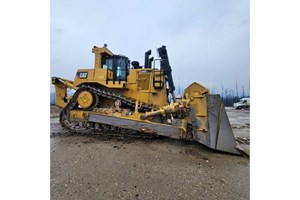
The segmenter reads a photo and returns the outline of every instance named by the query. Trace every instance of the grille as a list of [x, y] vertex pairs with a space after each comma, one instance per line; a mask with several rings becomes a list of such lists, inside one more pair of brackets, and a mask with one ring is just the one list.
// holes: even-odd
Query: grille
[[148, 90], [149, 88], [150, 77], [150, 73], [146, 74], [139, 74], [138, 77], [138, 87], [142, 89], [140, 90]]

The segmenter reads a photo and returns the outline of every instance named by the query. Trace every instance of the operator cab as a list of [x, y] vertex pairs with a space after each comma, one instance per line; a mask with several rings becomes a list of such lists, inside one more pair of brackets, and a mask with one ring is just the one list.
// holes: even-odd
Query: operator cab
[[102, 58], [101, 68], [111, 70], [113, 73], [113, 80], [118, 81], [125, 81], [127, 80], [127, 76], [129, 73], [130, 64], [130, 60], [126, 57], [121, 55], [112, 55], [114, 56], [107, 55], [103, 55]]

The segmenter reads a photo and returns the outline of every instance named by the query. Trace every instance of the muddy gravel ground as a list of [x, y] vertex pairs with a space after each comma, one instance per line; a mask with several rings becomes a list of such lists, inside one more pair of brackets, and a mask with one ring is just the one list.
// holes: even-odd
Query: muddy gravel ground
[[[58, 118], [59, 108], [51, 107], [51, 131], [50, 135], [51, 159], [51, 199], [166, 199], [249, 199], [250, 175], [250, 159], [245, 157], [232, 155], [211, 150], [195, 142], [180, 141], [167, 138], [150, 139], [144, 140], [140, 139], [118, 138], [99, 136], [84, 136], [72, 135], [61, 128]], [[242, 146], [249, 149], [250, 124], [249, 117], [249, 111], [226, 108], [236, 137], [241, 138], [246, 142]]]

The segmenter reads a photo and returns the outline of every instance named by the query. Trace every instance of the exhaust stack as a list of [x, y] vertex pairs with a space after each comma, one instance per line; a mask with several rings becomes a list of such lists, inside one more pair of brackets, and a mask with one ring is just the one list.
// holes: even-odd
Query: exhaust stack
[[157, 49], [158, 54], [161, 59], [160, 63], [161, 65], [161, 71], [162, 69], [164, 76], [165, 74], [166, 81], [168, 82], [168, 86], [169, 92], [172, 96], [173, 102], [176, 102], [176, 98], [174, 93], [175, 89], [175, 87], [172, 76], [172, 70], [170, 65], [169, 62], [166, 46], [163, 46]]
[[145, 53], [145, 57], [144, 68], [151, 68], [151, 63], [149, 59], [149, 57], [151, 54], [151, 50], [150, 50], [146, 52]]

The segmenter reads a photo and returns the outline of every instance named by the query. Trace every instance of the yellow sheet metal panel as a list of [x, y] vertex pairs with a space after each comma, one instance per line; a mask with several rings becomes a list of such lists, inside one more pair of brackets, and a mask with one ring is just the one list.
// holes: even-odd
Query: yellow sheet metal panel
[[84, 83], [97, 83], [101, 85], [105, 86], [109, 88], [122, 88], [126, 87], [126, 81], [120, 81], [120, 82], [116, 80], [114, 82], [111, 80], [113, 77], [113, 73], [111, 70], [105, 69], [99, 68], [101, 69], [79, 69], [76, 74], [74, 81], [74, 85], [77, 86]]
[[99, 69], [101, 68], [102, 56], [104, 54], [111, 55], [112, 57], [113, 53], [107, 48], [105, 47], [100, 48], [98, 47], [94, 47], [92, 50], [92, 51], [95, 55], [95, 61], [94, 65], [95, 69]]
[[94, 69], [79, 69], [76, 74], [76, 75], [74, 79], [74, 85], [77, 86], [81, 84], [82, 83], [89, 82], [93, 82], [94, 78]]
[[127, 77], [127, 83], [130, 84], [136, 84], [137, 80], [137, 69], [130, 69], [129, 71], [129, 75]]
[[206, 132], [208, 131], [207, 118], [208, 113], [207, 95], [209, 92], [209, 90], [203, 86], [198, 83], [195, 82], [185, 89], [184, 96], [185, 98], [190, 99], [190, 106], [193, 111], [195, 120], [197, 120], [197, 123], [199, 126], [198, 130]]
[[74, 111], [70, 111], [70, 118], [75, 121], [84, 121], [88, 119], [89, 113], [88, 111], [80, 111], [72, 110]]
[[207, 98], [205, 94], [209, 94], [209, 90], [203, 86], [198, 83], [195, 82], [190, 85], [190, 86], [186, 88], [184, 94], [185, 98], [190, 98], [191, 102], [191, 106], [195, 108], [195, 115], [198, 117], [203, 117], [207, 116]]
[[56, 105], [62, 108], [66, 106], [67, 103], [64, 100], [64, 99], [67, 95], [67, 88], [65, 86], [55, 85], [55, 90], [56, 96], [55, 101]]
[[[154, 73], [159, 73], [158, 70], [150, 69], [130, 69], [129, 74], [127, 78], [127, 83], [126, 88], [129, 89], [125, 91], [124, 90], [122, 94], [128, 97], [132, 98], [137, 99], [142, 102], [149, 103], [151, 103], [158, 106], [165, 106], [168, 104], [167, 101], [166, 89], [165, 85], [161, 88], [157, 89], [153, 87], [153, 79]], [[163, 82], [164, 81], [164, 77], [162, 77]]]
[[100, 68], [98, 69], [94, 69], [94, 74], [93, 81], [96, 82], [101, 82], [106, 81], [107, 77], [109, 79], [112, 79], [113, 75], [112, 71], [111, 71], [107, 69], [104, 69]]
[[198, 121], [199, 119], [200, 122], [200, 126], [198, 130], [206, 132], [208, 131], [208, 129], [207, 116], [203, 117], [196, 117]]
[[139, 73], [138, 76], [138, 83], [137, 87], [141, 89], [142, 90], [149, 90], [149, 86], [151, 74], [149, 73]]
[[207, 98], [204, 96], [200, 97], [193, 97], [193, 99], [191, 103], [191, 106], [195, 107], [196, 113], [195, 113], [197, 117], [200, 117], [207, 116]]
[[[117, 89], [126, 88], [126, 81], [120, 81], [120, 82], [116, 80], [114, 82], [111, 80], [106, 83], [104, 80], [104, 82], [100, 82], [100, 84], [112, 89]], [[121, 93], [123, 92], [121, 91], [117, 91]]]
[[198, 95], [209, 94], [209, 90], [207, 88], [196, 82], [193, 83], [185, 89], [184, 94], [189, 93], [191, 95], [197, 96]]
[[77, 90], [77, 87], [75, 87], [73, 81], [72, 81], [65, 79], [57, 77], [52, 77], [52, 83], [55, 87], [56, 93], [55, 103], [60, 107], [65, 107], [67, 103], [71, 98], [71, 96], [67, 96], [67, 89], [69, 88], [73, 88], [71, 89]]

